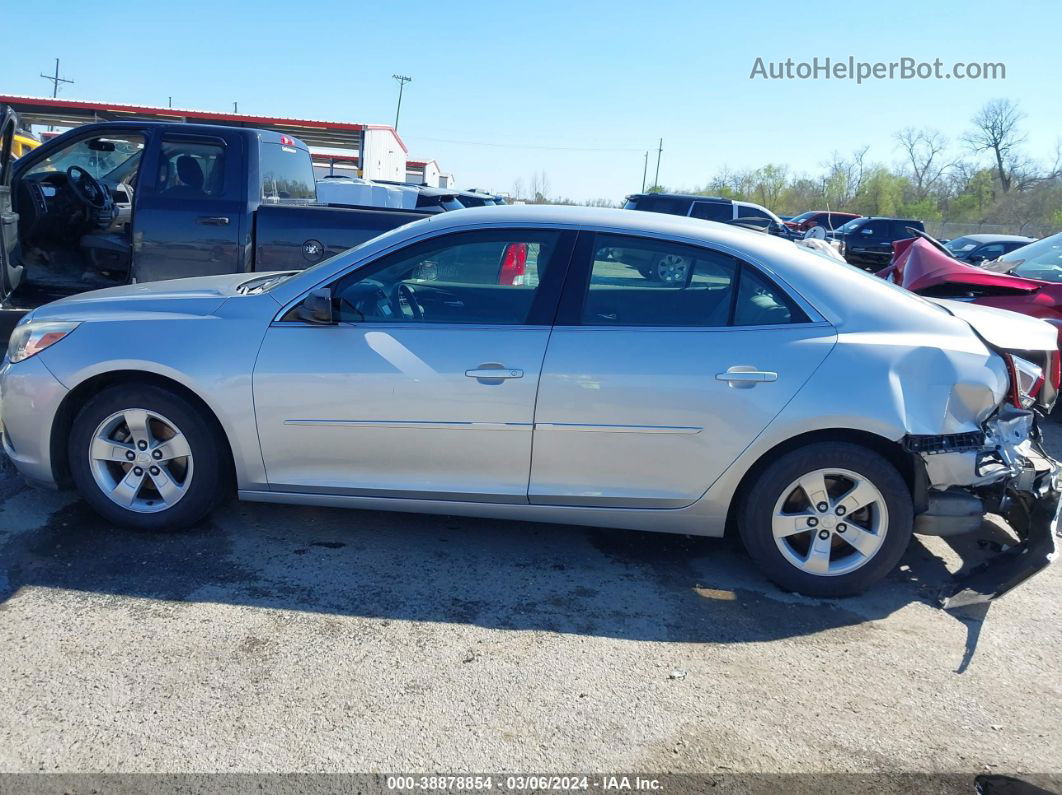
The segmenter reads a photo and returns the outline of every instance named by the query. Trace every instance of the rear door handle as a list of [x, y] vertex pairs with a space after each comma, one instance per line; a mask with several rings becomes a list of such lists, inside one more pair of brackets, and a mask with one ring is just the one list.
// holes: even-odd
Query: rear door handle
[[740, 388], [753, 388], [757, 383], [777, 382], [778, 376], [777, 372], [756, 370], [745, 366], [736, 366], [729, 369], [725, 372], [716, 374], [716, 380], [729, 382], [731, 387]]
[[229, 217], [219, 216], [209, 217], [211, 216], [202, 216], [197, 218], [197, 223], [205, 225], [215, 225], [220, 226], [227, 225], [231, 222]]
[[497, 379], [511, 379], [522, 378], [524, 375], [524, 371], [520, 369], [502, 368], [477, 368], [465, 370], [465, 376], [471, 378], [492, 380]]

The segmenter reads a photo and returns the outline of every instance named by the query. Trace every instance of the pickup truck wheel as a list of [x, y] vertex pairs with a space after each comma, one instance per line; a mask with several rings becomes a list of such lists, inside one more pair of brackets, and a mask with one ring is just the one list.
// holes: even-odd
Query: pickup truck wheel
[[68, 451], [72, 477], [83, 497], [97, 513], [115, 524], [142, 530], [175, 530], [195, 524], [205, 517], [222, 496], [227, 469], [222, 464], [223, 445], [200, 411], [183, 398], [154, 386], [114, 386], [99, 393], [84, 406], [73, 422]]
[[861, 593], [887, 575], [900, 560], [911, 538], [913, 526], [913, 501], [906, 483], [889, 461], [867, 448], [847, 443], [817, 443], [789, 452], [770, 464], [746, 491], [739, 507], [738, 530], [750, 555], [770, 579], [784, 589], [818, 597], [835, 597]]

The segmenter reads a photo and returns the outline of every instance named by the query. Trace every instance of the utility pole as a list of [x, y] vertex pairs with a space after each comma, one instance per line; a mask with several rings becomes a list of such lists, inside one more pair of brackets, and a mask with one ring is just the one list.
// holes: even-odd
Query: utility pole
[[172, 96], [169, 96], [168, 99], [168, 107], [172, 109]]
[[238, 112], [238, 103], [239, 102], [235, 101], [233, 102], [234, 114]]
[[[54, 76], [41, 73], [40, 76], [45, 79], [53, 82], [53, 98], [57, 97], [58, 92], [61, 83], [74, 84], [73, 80], [66, 79], [59, 77], [59, 66], [60, 62], [59, 58], [56, 58], [55, 63], [55, 71]], [[48, 130], [53, 132], [54, 126], [49, 125]]]
[[656, 167], [656, 173], [654, 179], [654, 187], [659, 187], [659, 175], [660, 163], [662, 151], [662, 137], [659, 141], [658, 151], [658, 155]]
[[54, 76], [41, 73], [40, 76], [45, 79], [53, 82], [53, 98], [57, 98], [58, 91], [61, 83], [74, 84], [73, 80], [66, 79], [59, 77], [59, 66], [60, 62], [59, 58], [56, 58], [55, 63], [55, 71]]
[[396, 132], [398, 128], [400, 110], [403, 92], [405, 83], [413, 81], [411, 77], [397, 74], [393, 74], [392, 77], [398, 81], [400, 86], [394, 127]]
[[645, 185], [647, 174], [647, 170], [648, 156], [649, 152], [646, 149], [644, 156], [643, 172], [643, 176], [641, 192], [645, 192]]

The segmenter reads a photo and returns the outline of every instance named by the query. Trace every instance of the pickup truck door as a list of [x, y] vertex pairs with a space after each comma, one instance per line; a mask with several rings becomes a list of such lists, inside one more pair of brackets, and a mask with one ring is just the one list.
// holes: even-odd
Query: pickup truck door
[[462, 232], [415, 243], [355, 269], [329, 286], [338, 322], [327, 326], [301, 321], [293, 309], [266, 332], [253, 373], [254, 409], [270, 490], [371, 497], [527, 503], [534, 408], [541, 366], [574, 232], [514, 228]]
[[189, 134], [177, 128], [153, 136], [135, 192], [133, 214], [133, 277], [139, 282], [239, 272], [245, 269], [246, 207], [246, 154], [243, 136], [237, 133]]
[[19, 284], [22, 276], [23, 268], [14, 261], [14, 251], [17, 243], [18, 215], [13, 211], [11, 192], [12, 150], [15, 132], [18, 128], [18, 117], [9, 106], [0, 105], [0, 304], [4, 301]]

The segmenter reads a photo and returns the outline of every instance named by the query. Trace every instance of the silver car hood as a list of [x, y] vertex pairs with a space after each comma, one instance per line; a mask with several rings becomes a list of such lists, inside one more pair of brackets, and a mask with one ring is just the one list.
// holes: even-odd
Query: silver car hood
[[1007, 310], [959, 301], [929, 298], [928, 300], [942, 307], [953, 315], [969, 324], [977, 334], [993, 347], [1009, 350], [1027, 350], [1050, 351], [1058, 348], [1058, 332], [1054, 326], [1042, 320]]
[[120, 286], [87, 292], [53, 302], [32, 311], [31, 320], [89, 320], [106, 316], [107, 319], [125, 318], [142, 314], [164, 314], [190, 316], [203, 316], [213, 314], [229, 298], [238, 294], [240, 285], [253, 281], [259, 281], [269, 274], [255, 273], [241, 273], [180, 279]]

